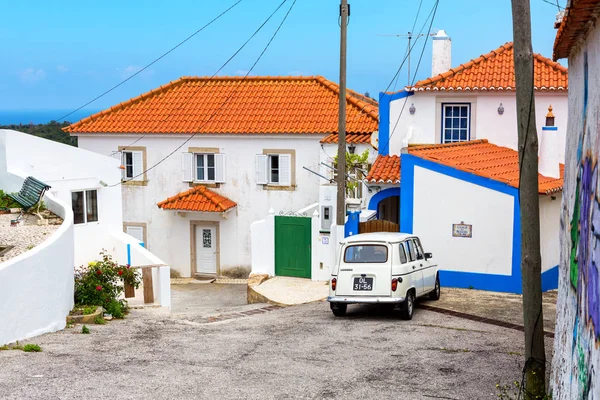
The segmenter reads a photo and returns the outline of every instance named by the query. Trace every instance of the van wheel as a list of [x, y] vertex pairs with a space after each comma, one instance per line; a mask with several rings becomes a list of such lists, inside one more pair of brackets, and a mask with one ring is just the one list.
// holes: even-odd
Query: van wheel
[[440, 298], [441, 293], [440, 286], [439, 275], [440, 274], [436, 275], [436, 279], [435, 286], [433, 291], [429, 293], [429, 298], [432, 300], [439, 300]]
[[402, 303], [400, 313], [401, 318], [405, 320], [411, 320], [413, 315], [414, 309], [414, 301], [415, 299], [412, 290], [407, 293], [406, 300]]
[[345, 315], [347, 310], [347, 304], [343, 303], [330, 303], [330, 306], [331, 310], [336, 317], [340, 317]]

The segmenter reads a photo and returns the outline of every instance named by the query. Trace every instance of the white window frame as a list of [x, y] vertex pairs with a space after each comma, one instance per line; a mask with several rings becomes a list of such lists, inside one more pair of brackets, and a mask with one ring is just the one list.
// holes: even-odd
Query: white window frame
[[[441, 133], [441, 143], [457, 143], [462, 142], [469, 141], [471, 136], [471, 103], [461, 103], [457, 102], [455, 103], [442, 103], [442, 110]], [[460, 139], [460, 130], [466, 128], [460, 128], [446, 127], [446, 110], [452, 107], [463, 107], [467, 109], [466, 122], [467, 120], [466, 133], [466, 139], [464, 140]], [[450, 130], [451, 139], [449, 140], [446, 139], [446, 129]], [[452, 120], [458, 118], [459, 120], [466, 117], [458, 116], [459, 117], [452, 116], [448, 116]]]
[[[122, 164], [124, 167], [122, 179], [128, 181], [139, 181], [144, 179], [144, 172], [143, 161], [144, 155], [143, 151], [131, 150], [123, 150], [121, 153], [122, 160]], [[127, 168], [128, 165], [126, 161], [127, 153], [131, 154], [131, 164], [132, 175], [128, 177]], [[137, 155], [139, 158], [139, 163], [136, 164], [135, 159]]]
[[147, 248], [147, 227], [145, 223], [124, 223], [124, 232], [129, 235], [133, 237], [136, 237], [130, 233], [129, 232], [130, 229], [140, 229], [141, 231], [141, 238], [140, 242], [143, 243], [145, 248]]
[[[74, 218], [74, 225], [81, 226], [91, 224], [100, 224], [100, 198], [99, 194], [100, 192], [98, 188], [92, 188], [90, 189], [84, 189], [74, 190], [70, 193], [83, 193], [83, 206], [84, 214], [83, 212], [84, 222], [80, 223], [75, 222]], [[87, 193], [92, 191], [96, 191], [96, 209], [97, 221], [92, 221], [90, 223], [87, 219]], [[71, 196], [71, 207], [73, 210], [73, 206], [72, 202], [73, 200]]]
[[[217, 168], [216, 157], [215, 153], [194, 153], [193, 161], [194, 171], [194, 182], [200, 182], [215, 183], [217, 175]], [[198, 172], [198, 157], [204, 157], [204, 167], [203, 165], [204, 177], [206, 179], [199, 179]], [[213, 156], [213, 179], [208, 179], [208, 173], [209, 169], [208, 164], [208, 156]]]

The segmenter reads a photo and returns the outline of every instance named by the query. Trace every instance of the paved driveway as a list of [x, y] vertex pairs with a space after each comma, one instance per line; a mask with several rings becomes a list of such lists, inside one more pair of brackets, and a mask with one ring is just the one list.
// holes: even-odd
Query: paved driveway
[[[522, 332], [453, 317], [417, 308], [413, 321], [401, 321], [388, 314], [366, 306], [350, 306], [348, 318], [334, 318], [326, 302], [265, 311], [258, 305], [229, 307], [225, 316], [232, 319], [211, 323], [206, 310], [187, 310], [184, 317], [172, 317], [156, 310], [134, 310], [128, 319], [101, 326], [91, 325], [91, 335], [79, 334], [80, 327], [42, 336], [31, 341], [42, 346], [44, 352], [36, 354], [17, 351], [0, 351], [0, 397], [10, 399], [88, 398], [159, 399], [280, 399], [293, 398], [322, 399], [326, 398], [471, 399], [497, 398], [496, 383], [508, 384], [520, 376], [523, 347]], [[551, 349], [551, 340], [547, 338], [547, 349]]]

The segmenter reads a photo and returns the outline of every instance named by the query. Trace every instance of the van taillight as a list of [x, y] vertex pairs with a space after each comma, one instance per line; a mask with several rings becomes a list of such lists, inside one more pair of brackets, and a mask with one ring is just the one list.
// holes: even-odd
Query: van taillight
[[334, 292], [336, 290], [336, 286], [337, 280], [336, 278], [332, 278], [331, 283], [331, 287]]
[[392, 278], [391, 284], [391, 288], [393, 292], [394, 290], [394, 293], [397, 289], [398, 281], [399, 280], [395, 278], [393, 280]]

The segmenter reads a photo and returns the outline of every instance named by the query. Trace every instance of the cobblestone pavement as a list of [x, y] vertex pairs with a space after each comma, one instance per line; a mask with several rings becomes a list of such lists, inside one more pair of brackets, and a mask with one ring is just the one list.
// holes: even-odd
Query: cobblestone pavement
[[52, 220], [53, 224], [43, 225], [37, 225], [38, 217], [34, 215], [25, 214], [20, 223], [16, 226], [11, 226], [11, 221], [17, 218], [19, 214], [0, 214], [0, 246], [15, 246], [0, 257], [0, 263], [15, 257], [29, 250], [38, 245], [50, 237], [52, 233], [58, 229], [62, 220], [58, 219]]

